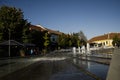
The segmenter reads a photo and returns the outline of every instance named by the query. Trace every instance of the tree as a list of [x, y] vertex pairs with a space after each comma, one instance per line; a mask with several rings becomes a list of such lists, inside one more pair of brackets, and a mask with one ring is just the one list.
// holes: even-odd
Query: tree
[[80, 40], [77, 33], [73, 33], [72, 36], [72, 46], [74, 47], [78, 47], [80, 42]]
[[0, 8], [0, 25], [1, 35], [2, 39], [0, 40], [4, 40], [13, 39], [17, 41], [22, 42], [23, 40], [23, 36], [26, 34], [24, 34], [29, 28], [27, 27], [31, 24], [27, 22], [28, 21], [24, 19], [23, 13], [21, 9], [18, 9], [14, 7], [3, 6], [1, 7]]
[[70, 48], [72, 46], [72, 42], [70, 38], [69, 40], [69, 44], [68, 42]]
[[43, 50], [46, 52], [47, 51], [50, 44], [50, 36], [47, 31], [42, 31], [36, 30], [32, 29], [34, 30], [30, 30], [29, 36], [28, 40], [29, 38], [29, 43], [33, 43], [34, 44], [38, 47], [40, 47], [38, 48], [42, 51]]
[[119, 48], [120, 44], [120, 37], [119, 39], [118, 35], [115, 35], [114, 39], [113, 37], [113, 43], [112, 41], [113, 46], [118, 46]]
[[66, 35], [65, 34], [61, 34], [60, 36], [59, 34], [58, 41], [58, 46], [61, 48], [65, 48], [66, 46]]
[[43, 37], [44, 39], [44, 47], [47, 48], [48, 44], [49, 46], [50, 40], [50, 39], [47, 32], [46, 31]]
[[80, 45], [86, 45], [87, 41], [87, 37], [84, 35], [83, 31], [81, 31], [75, 34], [78, 36], [78, 37], [80, 41], [80, 43], [79, 41]]
[[44, 43], [43, 45], [44, 41], [44, 37], [43, 39], [44, 34], [45, 33], [37, 30], [32, 29], [34, 30], [29, 30], [31, 31], [27, 33], [30, 33], [26, 36], [28, 36], [27, 41], [28, 39], [28, 43], [32, 43], [36, 45], [38, 47], [40, 48], [38, 49], [42, 50], [44, 47]]
[[81, 42], [80, 41], [79, 37], [78, 36], [76, 33], [72, 33], [74, 34], [69, 35], [71, 34], [65, 34], [59, 35], [58, 39], [58, 43], [59, 47], [64, 48], [77, 47], [79, 47]]

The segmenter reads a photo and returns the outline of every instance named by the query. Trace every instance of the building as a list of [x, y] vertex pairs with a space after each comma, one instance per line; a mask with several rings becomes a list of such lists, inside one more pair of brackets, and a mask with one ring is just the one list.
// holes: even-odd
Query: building
[[30, 28], [30, 30], [34, 30], [43, 31], [47, 31], [48, 33], [49, 34], [50, 34], [51, 48], [53, 48], [53, 51], [58, 45], [58, 39], [59, 35], [62, 35], [63, 33], [58, 31], [46, 28], [40, 25], [31, 25]]
[[64, 34], [61, 32], [50, 29], [44, 27], [40, 25], [31, 25], [30, 28], [30, 30], [34, 30], [43, 31], [48, 31], [48, 32], [50, 35], [51, 42], [56, 42], [59, 35]]
[[116, 36], [118, 36], [119, 39], [120, 37], [120, 33], [109, 33], [102, 35], [91, 38], [88, 42], [90, 45], [90, 46], [95, 47], [113, 47], [112, 42], [113, 42], [113, 38]]

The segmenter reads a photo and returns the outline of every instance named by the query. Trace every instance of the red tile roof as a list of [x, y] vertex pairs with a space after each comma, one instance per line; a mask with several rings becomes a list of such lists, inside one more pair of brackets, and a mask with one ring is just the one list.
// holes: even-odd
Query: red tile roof
[[106, 34], [94, 37], [89, 40], [88, 43], [91, 43], [95, 41], [108, 39], [112, 39], [117, 35], [120, 39], [120, 33], [110, 33]]
[[61, 35], [63, 33], [58, 31], [57, 31], [46, 28], [39, 25], [32, 25], [31, 24], [30, 29], [33, 29], [41, 31], [47, 31], [51, 34]]
[[35, 30], [44, 31], [45, 29], [41, 27], [35, 25], [31, 25], [30, 28], [30, 30], [34, 29]]

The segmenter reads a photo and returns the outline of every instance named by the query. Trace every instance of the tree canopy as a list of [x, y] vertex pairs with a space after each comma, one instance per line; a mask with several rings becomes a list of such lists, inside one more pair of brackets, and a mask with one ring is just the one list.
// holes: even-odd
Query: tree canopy
[[120, 37], [119, 39], [118, 35], [115, 35], [114, 39], [113, 37], [113, 43], [112, 41], [113, 46], [118, 46], [119, 48], [120, 44]]
[[31, 24], [29, 23], [28, 22], [28, 21], [24, 19], [23, 13], [21, 9], [18, 9], [14, 7], [13, 7], [4, 6], [0, 7], [0, 31], [1, 35], [0, 36], [1, 36], [1, 40], [8, 40], [9, 38], [17, 41], [22, 42], [23, 41], [23, 37], [25, 34], [25, 33], [29, 28], [27, 27]]
[[[58, 46], [62, 48], [76, 47], [80, 47], [82, 45], [86, 45], [86, 42], [87, 40], [83, 33], [83, 32], [79, 33], [65, 34], [59, 35], [58, 40]], [[81, 37], [81, 38], [80, 39], [80, 37]]]

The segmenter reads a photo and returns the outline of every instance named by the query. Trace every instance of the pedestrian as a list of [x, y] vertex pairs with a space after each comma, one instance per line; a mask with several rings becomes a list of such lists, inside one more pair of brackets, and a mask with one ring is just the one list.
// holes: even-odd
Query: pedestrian
[[30, 50], [31, 56], [33, 53], [33, 49]]

